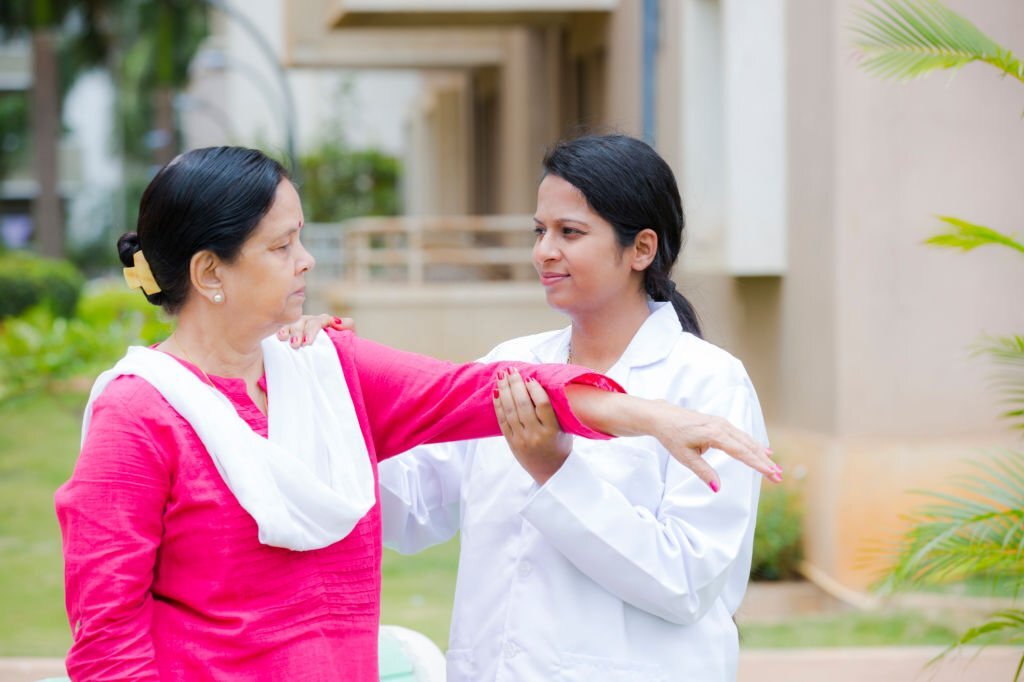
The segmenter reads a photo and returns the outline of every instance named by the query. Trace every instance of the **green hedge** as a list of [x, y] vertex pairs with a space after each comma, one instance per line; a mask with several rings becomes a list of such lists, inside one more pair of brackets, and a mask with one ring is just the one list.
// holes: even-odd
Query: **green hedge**
[[803, 558], [802, 534], [803, 530], [803, 508], [799, 491], [788, 484], [774, 484], [764, 483], [761, 491], [754, 542], [751, 578], [755, 580], [773, 581], [799, 578], [798, 567]]
[[64, 261], [43, 258], [26, 252], [0, 252], [0, 319], [19, 315], [36, 306], [44, 306], [58, 317], [68, 318], [73, 315], [85, 280], [74, 266]]
[[46, 305], [40, 305], [0, 323], [0, 400], [53, 387], [77, 378], [91, 379], [122, 356], [129, 345], [149, 345], [166, 337], [170, 332], [170, 324], [157, 307], [149, 304], [139, 292], [126, 289], [119, 283], [114, 283], [113, 288], [90, 291], [83, 296], [76, 314], [69, 318], [56, 316]]

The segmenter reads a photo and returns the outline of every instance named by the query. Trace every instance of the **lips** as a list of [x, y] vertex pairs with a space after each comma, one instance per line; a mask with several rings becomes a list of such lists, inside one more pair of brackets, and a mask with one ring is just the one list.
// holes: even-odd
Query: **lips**
[[547, 286], [556, 284], [569, 278], [570, 275], [558, 273], [541, 273], [540, 278], [542, 285]]

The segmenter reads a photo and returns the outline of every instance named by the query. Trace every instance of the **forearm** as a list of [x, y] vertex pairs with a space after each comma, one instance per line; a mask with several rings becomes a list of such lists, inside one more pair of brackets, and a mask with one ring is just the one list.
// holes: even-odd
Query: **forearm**
[[651, 400], [625, 394], [603, 391], [591, 386], [574, 384], [566, 387], [565, 392], [572, 410], [583, 424], [609, 435], [620, 437], [649, 435], [657, 437], [661, 420], [669, 417], [667, 411], [673, 409], [670, 404], [662, 400]]
[[565, 391], [572, 410], [583, 423], [590, 427], [614, 436], [653, 436], [679, 461], [689, 468], [715, 492], [721, 490], [721, 483], [713, 469], [701, 458], [709, 449], [719, 449], [777, 482], [781, 481], [781, 470], [770, 458], [770, 454], [764, 443], [758, 443], [750, 435], [723, 418], [687, 409], [662, 400], [649, 400], [621, 394], [603, 393], [583, 386], [568, 386]]

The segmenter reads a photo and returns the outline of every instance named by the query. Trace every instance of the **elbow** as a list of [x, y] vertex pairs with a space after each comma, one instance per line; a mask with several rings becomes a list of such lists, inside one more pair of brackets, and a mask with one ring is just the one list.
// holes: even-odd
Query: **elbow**
[[657, 603], [654, 608], [648, 610], [654, 615], [672, 624], [683, 626], [694, 625], [703, 618], [710, 609], [713, 603], [714, 599], [704, 599], [694, 594], [679, 593], [670, 595], [665, 599]]

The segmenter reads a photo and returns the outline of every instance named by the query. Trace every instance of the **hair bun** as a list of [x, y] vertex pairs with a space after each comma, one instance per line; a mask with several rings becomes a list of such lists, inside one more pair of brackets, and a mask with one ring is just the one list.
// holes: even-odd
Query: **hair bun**
[[141, 250], [137, 232], [125, 232], [117, 241], [117, 247], [119, 258], [123, 265], [127, 267], [133, 266], [134, 262], [133, 258], [135, 253]]

